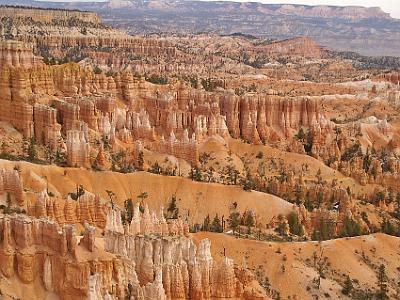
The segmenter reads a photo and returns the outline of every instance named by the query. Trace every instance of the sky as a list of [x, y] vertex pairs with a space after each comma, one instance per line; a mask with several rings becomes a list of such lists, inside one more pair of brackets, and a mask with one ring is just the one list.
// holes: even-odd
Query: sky
[[[347, 6], [351, 5], [371, 7], [380, 7], [386, 12], [390, 13], [392, 17], [400, 19], [400, 0], [233, 0], [231, 1], [251, 2], [259, 2], [273, 4], [296, 4], [319, 5], [334, 5]], [[80, 1], [101, 1], [103, 2], [107, 0], [69, 0], [75, 2]], [[67, 0], [63, 0], [65, 2], [69, 2]], [[53, 0], [51, 1], [57, 1]]]

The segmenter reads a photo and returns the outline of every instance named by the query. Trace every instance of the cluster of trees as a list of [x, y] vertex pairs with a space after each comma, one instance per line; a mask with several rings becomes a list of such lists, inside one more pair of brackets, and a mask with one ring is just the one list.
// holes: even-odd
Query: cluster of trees
[[289, 226], [290, 233], [297, 236], [301, 236], [300, 237], [304, 235], [304, 232], [302, 224], [299, 223], [298, 214], [294, 211], [292, 211], [287, 217], [288, 222]]
[[181, 77], [181, 79], [189, 83], [191, 87], [197, 89], [199, 87], [198, 80], [197, 76], [193, 75], [185, 75]]
[[255, 219], [254, 212], [250, 210], [244, 211], [242, 215], [237, 209], [237, 204], [235, 201], [232, 205], [231, 211], [227, 220], [222, 214], [221, 219], [217, 213], [212, 220], [209, 215], [206, 216], [201, 226], [201, 230], [204, 231], [219, 232], [223, 232], [226, 228], [226, 224], [228, 224], [228, 228], [232, 229], [233, 233], [237, 233], [241, 234], [241, 227], [244, 226], [247, 228], [247, 233], [251, 235], [251, 230], [255, 225]]
[[167, 77], [160, 76], [158, 75], [153, 74], [150, 76], [145, 76], [145, 80], [149, 82], [154, 84], [163, 85], [168, 84], [168, 82], [169, 82]]
[[117, 152], [113, 152], [110, 154], [111, 160], [111, 170], [116, 172], [125, 173], [131, 173], [135, 171], [135, 166], [134, 168], [133, 162], [128, 159], [126, 151], [121, 149]]
[[181, 176], [181, 174], [177, 166], [175, 164], [174, 166], [168, 165], [167, 167], [163, 167], [156, 161], [155, 163], [148, 168], [148, 172], [155, 174], [167, 176]]
[[220, 233], [223, 232], [223, 231], [225, 227], [225, 222], [224, 217], [223, 215], [221, 220], [217, 213], [211, 222], [211, 220], [209, 215], [206, 216], [201, 227], [201, 230], [204, 231], [216, 232]]
[[229, 164], [219, 171], [217, 178], [215, 175], [216, 170], [211, 166], [203, 170], [196, 166], [192, 167], [189, 173], [189, 178], [194, 181], [203, 182], [218, 182], [227, 185], [242, 185], [243, 190], [247, 191], [256, 190], [257, 186], [255, 180], [248, 169], [243, 177], [233, 164]]
[[308, 155], [311, 155], [311, 152], [313, 144], [313, 135], [311, 130], [307, 130], [307, 132], [304, 131], [303, 127], [300, 127], [299, 131], [298, 132], [295, 136], [295, 137], [298, 141], [302, 143], [305, 151]]
[[[386, 300], [390, 299], [388, 285], [388, 278], [386, 272], [386, 268], [384, 264], [381, 264], [378, 268], [376, 273], [377, 279], [377, 289], [375, 292], [368, 290], [367, 291], [363, 290], [356, 289], [354, 285], [355, 279], [354, 281], [347, 275], [345, 280], [343, 284], [342, 293], [347, 296], [351, 297], [353, 299], [373, 299]], [[397, 290], [396, 300], [400, 295], [400, 286]]]
[[0, 153], [0, 159], [3, 159], [15, 161], [26, 161], [38, 164], [50, 164], [54, 163], [60, 166], [66, 166], [66, 161], [65, 152], [59, 148], [55, 149], [49, 144], [42, 146], [37, 144], [37, 141], [35, 137], [28, 139], [23, 139], [22, 148], [22, 155], [16, 155], [9, 153], [3, 146]]

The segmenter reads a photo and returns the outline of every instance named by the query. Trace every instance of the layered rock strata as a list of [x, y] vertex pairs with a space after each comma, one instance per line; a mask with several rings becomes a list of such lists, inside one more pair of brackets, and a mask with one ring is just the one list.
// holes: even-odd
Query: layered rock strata
[[69, 224], [75, 224], [79, 223], [83, 225], [87, 222], [89, 224], [101, 228], [105, 228], [106, 224], [106, 218], [108, 209], [100, 197], [87, 193], [79, 197], [79, 200], [73, 200], [69, 198], [65, 200], [52, 197], [49, 197], [47, 192], [43, 191], [38, 197], [35, 203], [28, 203], [27, 208], [27, 213], [32, 216], [39, 218], [45, 217], [55, 221], [60, 225]]
[[17, 170], [0, 169], [0, 196], [8, 194], [11, 196], [10, 200], [12, 201], [14, 200], [19, 206], [23, 206], [25, 204], [25, 200], [23, 188], [22, 181]]
[[[106, 252], [102, 248], [99, 238], [95, 237], [95, 228], [87, 224], [81, 238], [76, 235], [73, 224], [60, 227], [57, 223], [44, 219], [35, 219], [20, 215], [0, 217], [0, 270], [7, 279], [16, 276], [25, 284], [41, 283], [45, 289], [58, 295], [63, 299], [120, 299], [126, 297], [137, 299], [207, 299], [222, 298], [267, 299], [261, 289], [249, 275], [243, 276], [243, 270], [234, 267], [232, 260], [225, 258], [217, 264], [210, 255], [210, 243], [207, 239], [200, 242], [198, 249], [189, 238], [183, 236], [169, 237], [159, 237], [155, 235], [134, 235], [122, 233], [115, 223], [107, 225], [104, 241]], [[253, 287], [250, 292], [246, 287], [249, 283]], [[115, 214], [107, 219], [114, 219]]]

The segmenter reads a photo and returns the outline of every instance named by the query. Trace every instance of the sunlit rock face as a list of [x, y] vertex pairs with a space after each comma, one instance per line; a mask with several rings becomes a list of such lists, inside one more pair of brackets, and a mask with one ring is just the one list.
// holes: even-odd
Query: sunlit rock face
[[[15, 276], [28, 285], [38, 279], [45, 290], [56, 293], [61, 297], [79, 299], [119, 299], [126, 296], [127, 291], [137, 299], [190, 299], [241, 298], [249, 278], [244, 278], [235, 268], [232, 260], [225, 258], [219, 263], [214, 262], [210, 250], [210, 243], [207, 239], [200, 242], [198, 249], [188, 235], [187, 226], [181, 219], [169, 223], [162, 217], [158, 218], [156, 212], [150, 212], [147, 207], [142, 214], [137, 207], [131, 223], [124, 227], [121, 222], [120, 211], [112, 209], [107, 216], [104, 238], [95, 237], [97, 228], [86, 223], [82, 238], [78, 237], [72, 224], [61, 226], [55, 222], [44, 218], [38, 219], [25, 216], [4, 216], [0, 218], [0, 234], [1, 238], [0, 251], [1, 260], [0, 269], [5, 278]], [[252, 295], [258, 299], [268, 299], [259, 289], [253, 289]], [[35, 268], [40, 268], [40, 273], [35, 272]], [[104, 240], [104, 250], [102, 246], [100, 240]], [[250, 283], [254, 285], [254, 278]], [[129, 283], [130, 289], [126, 289]]]

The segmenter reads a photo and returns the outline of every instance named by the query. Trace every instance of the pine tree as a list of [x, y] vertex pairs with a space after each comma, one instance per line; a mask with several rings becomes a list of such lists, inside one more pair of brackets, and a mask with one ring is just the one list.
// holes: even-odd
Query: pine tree
[[399, 219], [400, 217], [400, 192], [398, 192], [396, 196], [397, 211], [397, 215]]
[[169, 219], [178, 219], [179, 213], [179, 209], [176, 204], [176, 197], [174, 194], [171, 199], [171, 201], [167, 209], [168, 214], [167, 217]]
[[247, 210], [244, 214], [243, 222], [245, 226], [249, 227], [253, 227], [255, 224], [254, 213], [251, 211]]
[[234, 234], [235, 232], [239, 226], [240, 222], [240, 214], [238, 212], [234, 211], [229, 215], [228, 222], [229, 226], [233, 231]]
[[345, 295], [350, 295], [350, 294], [353, 289], [353, 284], [351, 279], [347, 274], [346, 281], [344, 283], [344, 288], [343, 286], [342, 293]]
[[34, 138], [31, 138], [29, 142], [29, 144], [27, 150], [28, 160], [32, 162], [33, 161], [37, 159], [37, 157], [36, 142]]
[[378, 297], [380, 300], [384, 300], [389, 299], [388, 294], [387, 296], [388, 290], [387, 283], [387, 279], [385, 267], [383, 264], [381, 264], [378, 270], [378, 285], [379, 289], [378, 293]]
[[133, 203], [132, 199], [129, 198], [124, 201], [125, 213], [125, 215], [126, 221], [130, 223], [132, 221], [133, 213]]
[[212, 223], [211, 226], [211, 231], [214, 232], [220, 232], [218, 233], [222, 232], [222, 227], [221, 222], [218, 216], [218, 213], [214, 218]]
[[138, 166], [139, 169], [142, 170], [143, 170], [144, 162], [144, 155], [143, 151], [139, 151], [137, 160]]
[[323, 193], [320, 191], [318, 191], [316, 195], [317, 199], [317, 207], [318, 209], [321, 208], [321, 204], [323, 203]]
[[210, 231], [210, 217], [211, 216], [207, 215], [203, 222], [202, 230], [205, 231]]
[[341, 236], [344, 237], [350, 237], [357, 236], [361, 235], [361, 228], [359, 224], [355, 221], [347, 216], [346, 217], [343, 222], [343, 227], [341, 232]]
[[290, 233], [299, 236], [303, 236], [304, 234], [302, 226], [298, 221], [298, 217], [297, 213], [293, 211], [287, 216], [290, 232]]
[[200, 169], [196, 166], [192, 168], [191, 169], [189, 174], [189, 178], [193, 180], [194, 181], [200, 181], [198, 182], [202, 181], [202, 177]]

